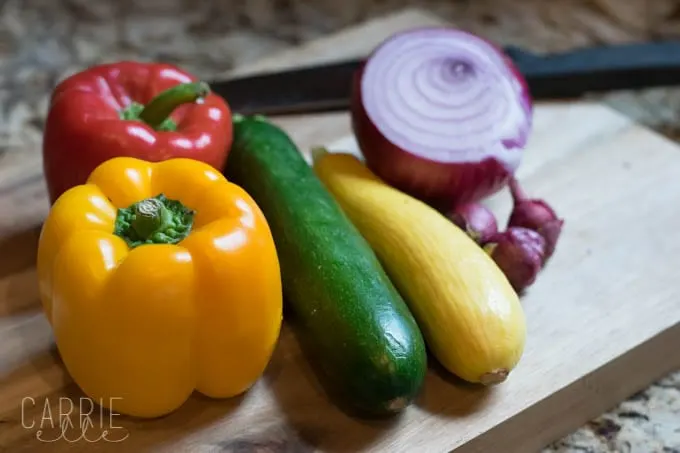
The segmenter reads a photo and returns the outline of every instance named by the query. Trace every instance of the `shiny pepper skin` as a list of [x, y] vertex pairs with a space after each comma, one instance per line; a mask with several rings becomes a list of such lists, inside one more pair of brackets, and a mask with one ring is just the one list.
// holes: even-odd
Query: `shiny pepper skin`
[[[42, 305], [52, 327], [60, 355], [71, 376], [87, 396], [104, 403], [115, 398], [115, 412], [140, 417], [158, 417], [180, 408], [194, 390], [210, 397], [225, 398], [242, 394], [256, 382], [269, 362], [279, 336], [282, 319], [282, 290], [278, 258], [269, 227], [259, 208], [244, 190], [228, 181], [210, 165], [195, 160], [179, 158], [154, 163], [124, 156], [106, 161], [95, 169], [85, 184], [68, 189], [52, 207], [41, 231], [38, 254], [38, 272]], [[177, 223], [167, 222], [144, 243], [133, 247], [122, 236], [114, 234], [120, 214], [128, 207], [161, 194], [184, 205], [194, 217], [183, 238]], [[146, 207], [161, 205], [154, 201]]]
[[229, 152], [232, 138], [232, 115], [230, 107], [224, 98], [210, 91], [209, 87], [194, 76], [178, 67], [165, 63], [130, 61], [118, 61], [93, 66], [70, 76], [58, 84], [51, 94], [43, 139], [43, 170], [51, 204], [68, 188], [85, 183], [88, 176], [100, 164], [114, 157], [132, 157], [154, 162], [175, 158], [189, 158], [208, 163], [217, 169], [223, 168]]

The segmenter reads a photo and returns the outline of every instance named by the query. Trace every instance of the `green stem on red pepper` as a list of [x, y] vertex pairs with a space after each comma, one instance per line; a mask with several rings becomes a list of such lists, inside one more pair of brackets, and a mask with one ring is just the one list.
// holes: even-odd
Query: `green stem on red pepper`
[[180, 201], [168, 199], [161, 194], [155, 197], [144, 199], [126, 208], [119, 209], [115, 224], [114, 234], [124, 239], [131, 248], [144, 244], [176, 244], [186, 237], [190, 232], [193, 224], [194, 212], [183, 205]]
[[210, 87], [204, 82], [191, 82], [177, 85], [166, 90], [155, 96], [148, 104], [144, 105], [137, 103], [133, 103], [123, 110], [120, 115], [122, 119], [131, 120], [138, 120], [147, 124], [156, 130], [163, 131], [175, 131], [176, 125], [170, 117], [171, 113], [179, 106], [188, 103], [195, 102], [199, 99], [203, 98], [210, 93]]

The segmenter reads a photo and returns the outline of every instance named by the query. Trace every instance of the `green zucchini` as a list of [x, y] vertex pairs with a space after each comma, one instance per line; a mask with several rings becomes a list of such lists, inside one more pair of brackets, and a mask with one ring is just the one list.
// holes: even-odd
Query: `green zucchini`
[[273, 235], [280, 261], [285, 302], [292, 317], [292, 325], [328, 393], [337, 396], [351, 412], [372, 416], [388, 415], [399, 412], [412, 403], [422, 387], [427, 367], [427, 356], [423, 337], [408, 307], [389, 279], [373, 251], [304, 159], [293, 141], [284, 131], [260, 116], [248, 117], [236, 116], [234, 120], [234, 137], [225, 172], [227, 178], [248, 192], [264, 213]]

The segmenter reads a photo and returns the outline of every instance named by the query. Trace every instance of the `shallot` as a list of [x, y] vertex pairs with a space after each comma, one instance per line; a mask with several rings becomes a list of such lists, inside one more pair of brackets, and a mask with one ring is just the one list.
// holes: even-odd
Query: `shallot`
[[498, 231], [497, 222], [493, 212], [479, 202], [473, 202], [459, 205], [449, 214], [449, 218], [460, 228], [464, 230], [467, 234], [479, 244], [483, 244], [490, 240]]
[[482, 200], [503, 188], [519, 166], [531, 128], [533, 107], [526, 81], [509, 58], [494, 44], [470, 33], [452, 28], [423, 28], [395, 34], [375, 50], [355, 77], [351, 109], [353, 131], [368, 166], [388, 183], [413, 196], [440, 206], [450, 206]]
[[564, 220], [558, 217], [555, 211], [546, 201], [539, 199], [530, 199], [522, 189], [517, 178], [514, 177], [509, 180], [509, 185], [513, 200], [513, 208], [508, 221], [508, 227], [524, 227], [535, 231], [541, 235], [545, 240], [545, 252], [544, 261], [547, 261], [553, 254], [563, 226]]
[[517, 292], [521, 293], [534, 283], [543, 266], [546, 247], [546, 241], [540, 234], [531, 229], [519, 227], [511, 227], [505, 231], [497, 234], [488, 242], [484, 246], [485, 251], [489, 254], [506, 276], [510, 283]]

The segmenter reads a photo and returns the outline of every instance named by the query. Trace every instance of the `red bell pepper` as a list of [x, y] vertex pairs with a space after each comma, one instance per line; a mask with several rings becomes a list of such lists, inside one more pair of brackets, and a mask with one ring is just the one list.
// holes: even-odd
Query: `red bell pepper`
[[85, 183], [91, 172], [104, 161], [121, 156], [133, 157], [152, 162], [181, 157], [202, 161], [221, 171], [226, 162], [232, 139], [232, 124], [231, 111], [226, 101], [220, 96], [210, 92], [208, 85], [176, 67], [166, 64], [124, 61], [115, 63], [98, 65], [71, 76], [60, 83], [53, 92], [44, 132], [43, 147], [43, 168], [51, 203], [71, 187]]

